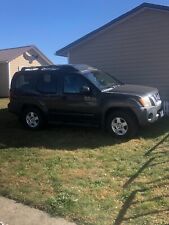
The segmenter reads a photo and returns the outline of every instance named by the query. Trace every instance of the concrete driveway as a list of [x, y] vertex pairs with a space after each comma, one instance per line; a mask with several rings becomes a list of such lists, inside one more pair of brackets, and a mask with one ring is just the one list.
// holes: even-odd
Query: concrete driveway
[[65, 220], [61, 218], [51, 217], [46, 213], [42, 211], [32, 208], [8, 199], [3, 197], [0, 197], [0, 225], [2, 224], [3, 225], [77, 225], [74, 223], [68, 222]]

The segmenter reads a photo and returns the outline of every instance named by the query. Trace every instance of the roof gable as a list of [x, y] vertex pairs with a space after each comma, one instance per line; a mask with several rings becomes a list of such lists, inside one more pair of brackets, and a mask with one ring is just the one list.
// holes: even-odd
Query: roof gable
[[109, 28], [113, 25], [121, 21], [126, 19], [131, 16], [139, 12], [144, 9], [149, 8], [147, 9], [152, 9], [168, 11], [169, 13], [169, 6], [165, 6], [153, 4], [148, 3], [144, 3], [126, 13], [113, 20], [97, 29], [91, 32], [77, 40], [71, 43], [63, 48], [56, 51], [56, 55], [63, 56], [68, 56], [68, 54], [69, 50], [73, 48], [78, 45], [82, 44], [83, 42], [88, 40], [93, 37], [99, 34], [105, 30]]
[[37, 48], [37, 47], [33, 45], [29, 45], [31, 46], [26, 46], [13, 48], [5, 49], [0, 50], [0, 61], [3, 62], [9, 62], [13, 60], [26, 52], [27, 52], [33, 49], [47, 64], [48, 65], [54, 64]]

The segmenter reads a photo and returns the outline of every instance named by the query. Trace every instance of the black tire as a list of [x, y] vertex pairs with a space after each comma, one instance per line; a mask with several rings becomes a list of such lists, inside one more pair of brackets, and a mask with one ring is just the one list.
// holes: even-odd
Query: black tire
[[[21, 117], [21, 121], [24, 127], [31, 130], [37, 130], [41, 129], [44, 125], [45, 124], [45, 120], [41, 112], [41, 111], [36, 108], [30, 107], [31, 108], [26, 108], [22, 113]], [[32, 123], [31, 120], [31, 114], [32, 116]]]
[[135, 136], [138, 130], [138, 123], [135, 117], [132, 113], [123, 111], [117, 111], [110, 113], [107, 118], [107, 122], [106, 125], [107, 129], [114, 137], [122, 139], [125, 138], [130, 138]]

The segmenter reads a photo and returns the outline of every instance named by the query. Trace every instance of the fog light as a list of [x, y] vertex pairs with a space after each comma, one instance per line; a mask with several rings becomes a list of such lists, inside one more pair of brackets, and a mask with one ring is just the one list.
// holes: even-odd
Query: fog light
[[148, 120], [152, 120], [153, 116], [153, 113], [150, 113], [148, 116]]

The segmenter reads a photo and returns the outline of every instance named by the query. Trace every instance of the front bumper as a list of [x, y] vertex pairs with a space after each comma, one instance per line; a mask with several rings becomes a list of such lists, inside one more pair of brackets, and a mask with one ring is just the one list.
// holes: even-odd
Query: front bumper
[[158, 110], [160, 111], [154, 110], [148, 111], [147, 114], [148, 112], [147, 118], [148, 116], [148, 122], [151, 123], [152, 123], [163, 117], [164, 117], [164, 113], [163, 109]]
[[140, 113], [137, 117], [139, 121], [139, 123], [141, 126], [145, 126], [147, 124], [153, 123], [160, 119], [160, 118], [164, 117], [164, 112], [161, 104], [158, 106], [151, 107], [147, 108], [143, 107], [141, 109], [141, 115]]

